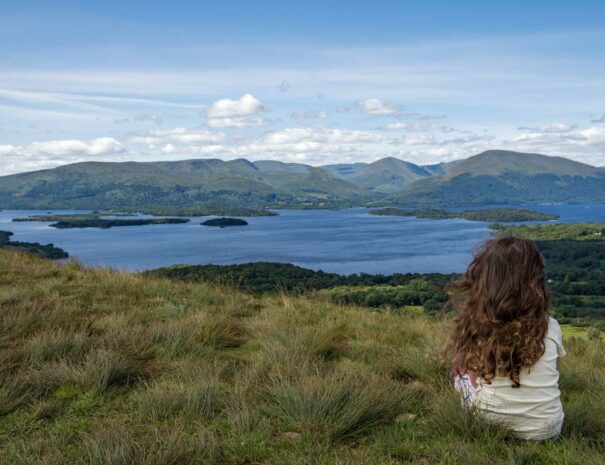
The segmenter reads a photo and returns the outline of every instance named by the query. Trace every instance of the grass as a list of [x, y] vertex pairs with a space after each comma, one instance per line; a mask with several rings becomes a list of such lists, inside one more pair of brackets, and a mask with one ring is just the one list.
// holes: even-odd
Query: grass
[[483, 425], [476, 416], [463, 410], [447, 381], [448, 371], [437, 355], [449, 319], [421, 314], [335, 305], [318, 296], [296, 297], [280, 294], [255, 297], [228, 288], [204, 284], [181, 283], [105, 270], [88, 270], [74, 262], [61, 265], [16, 252], [0, 250], [0, 464], [100, 464], [168, 465], [197, 464], [227, 465], [310, 464], [447, 464], [470, 463], [511, 464], [605, 464], [605, 407], [601, 398], [605, 383], [605, 343], [601, 338], [566, 332], [567, 357], [562, 360], [561, 388], [567, 417], [560, 441], [537, 444], [508, 441], [505, 431]]

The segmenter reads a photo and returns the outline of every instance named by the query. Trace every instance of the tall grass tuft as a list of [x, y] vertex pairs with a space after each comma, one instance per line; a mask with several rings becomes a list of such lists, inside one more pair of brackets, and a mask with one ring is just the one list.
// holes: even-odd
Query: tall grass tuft
[[463, 408], [460, 404], [460, 398], [456, 392], [443, 391], [435, 398], [429, 418], [430, 424], [436, 433], [445, 437], [455, 438], [462, 438], [469, 441], [483, 441], [487, 443], [495, 441], [501, 441], [509, 436], [509, 432], [504, 425], [498, 425], [484, 421], [476, 410]]
[[366, 433], [376, 426], [392, 420], [405, 406], [401, 394], [397, 391], [350, 374], [334, 372], [322, 373], [317, 372], [298, 377], [278, 375], [273, 378], [267, 392], [265, 409], [270, 416], [280, 421], [283, 427], [290, 431], [297, 431], [331, 439], [336, 441], [343, 440]]
[[200, 329], [200, 336], [202, 344], [218, 349], [227, 349], [241, 346], [246, 340], [246, 330], [240, 321], [233, 317], [228, 315], [216, 315], [203, 322]]

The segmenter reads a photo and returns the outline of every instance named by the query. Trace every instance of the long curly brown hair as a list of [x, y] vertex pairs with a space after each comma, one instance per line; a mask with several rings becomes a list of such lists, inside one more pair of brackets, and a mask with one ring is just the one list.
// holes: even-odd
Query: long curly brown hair
[[479, 248], [472, 262], [460, 280], [451, 284], [448, 289], [450, 300], [457, 312], [450, 335], [444, 347], [444, 355], [452, 358], [452, 368], [456, 371], [466, 369], [474, 372], [488, 384], [495, 376], [510, 377], [514, 387], [519, 387], [520, 370], [533, 366], [543, 354], [545, 349], [545, 337], [548, 326], [548, 311], [550, 300], [544, 277], [544, 261], [533, 241], [508, 236], [488, 241]]

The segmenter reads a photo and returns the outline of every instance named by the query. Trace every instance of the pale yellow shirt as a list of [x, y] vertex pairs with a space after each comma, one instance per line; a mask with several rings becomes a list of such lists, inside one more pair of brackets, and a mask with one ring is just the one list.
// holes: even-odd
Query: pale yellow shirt
[[507, 377], [495, 377], [490, 384], [477, 380], [478, 386], [473, 399], [473, 405], [477, 407], [481, 415], [488, 421], [503, 424], [510, 429], [514, 436], [521, 439], [542, 440], [556, 437], [560, 433], [564, 415], [560, 398], [560, 393], [558, 385], [559, 375], [557, 368], [557, 359], [565, 354], [561, 329], [557, 321], [552, 316], [549, 320], [548, 330], [545, 341], [545, 352], [535, 365], [528, 370], [523, 370], [520, 376], [520, 388], [512, 388], [512, 381]]

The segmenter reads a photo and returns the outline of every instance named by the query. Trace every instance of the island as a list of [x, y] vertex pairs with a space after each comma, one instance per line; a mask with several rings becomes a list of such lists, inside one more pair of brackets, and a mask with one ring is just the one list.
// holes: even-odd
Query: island
[[157, 207], [145, 209], [140, 209], [138, 212], [149, 215], [156, 216], [182, 216], [193, 217], [216, 216], [231, 216], [250, 217], [273, 216], [279, 216], [279, 213], [274, 211], [263, 208], [232, 207], [228, 206], [209, 206], [211, 207], [187, 208], [163, 208]]
[[[33, 215], [25, 217], [17, 217], [12, 219], [12, 222], [55, 222], [62, 221], [85, 220], [93, 220], [99, 219], [103, 216], [98, 212], [92, 212], [94, 213], [76, 214], [54, 214], [50, 213], [38, 215]], [[106, 215], [107, 216], [111, 215], [108, 212]]]
[[583, 223], [561, 224], [546, 224], [526, 225], [522, 226], [512, 225], [492, 224], [488, 227], [493, 230], [492, 235], [497, 236], [505, 234], [510, 234], [517, 237], [521, 237], [538, 241], [605, 241], [605, 223], [587, 222]]
[[4, 248], [27, 252], [49, 259], [54, 259], [52, 260], [67, 258], [69, 254], [62, 249], [51, 244], [42, 245], [44, 244], [15, 241], [11, 241], [12, 232], [0, 230], [0, 249]]
[[244, 226], [248, 225], [247, 221], [237, 218], [221, 217], [219, 218], [215, 218], [207, 220], [201, 223], [201, 225], [205, 226], [218, 227], [222, 228], [234, 226]]
[[132, 219], [111, 219], [98, 218], [94, 219], [68, 220], [62, 220], [49, 225], [50, 226], [58, 229], [79, 228], [100, 228], [105, 229], [114, 227], [131, 226], [153, 225], [162, 224], [179, 224], [186, 223], [190, 221], [188, 218], [172, 218]]
[[471, 221], [494, 222], [513, 222], [536, 221], [550, 221], [557, 220], [559, 216], [538, 211], [526, 209], [514, 208], [500, 208], [458, 211], [453, 211], [441, 209], [426, 208], [416, 209], [404, 209], [392, 207], [387, 207], [369, 211], [370, 215], [387, 216], [408, 216], [423, 219], [452, 219], [457, 218]]

